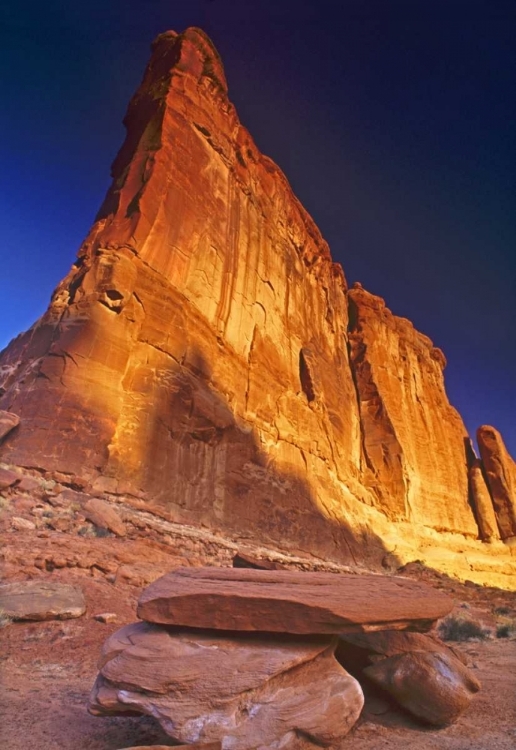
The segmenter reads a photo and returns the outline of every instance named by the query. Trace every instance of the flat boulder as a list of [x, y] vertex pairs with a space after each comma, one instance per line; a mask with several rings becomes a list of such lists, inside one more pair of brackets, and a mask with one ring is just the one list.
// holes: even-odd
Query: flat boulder
[[480, 684], [468, 668], [450, 653], [430, 651], [413, 651], [385, 658], [365, 668], [363, 673], [393, 697], [404, 708], [417, 718], [427, 723], [438, 726], [446, 726], [454, 722], [469, 705], [473, 696], [480, 688]]
[[52, 582], [32, 581], [21, 581], [0, 585], [0, 607], [6, 615], [15, 620], [32, 620], [37, 621], [55, 619], [70, 619], [82, 616], [86, 610], [86, 606], [83, 594], [80, 588], [70, 585]]
[[299, 634], [330, 634], [388, 629], [403, 629], [428, 630], [433, 622], [451, 611], [453, 604], [451, 599], [424, 584], [403, 578], [369, 575], [361, 576], [313, 572], [281, 571], [229, 568], [178, 568], [150, 584], [140, 595], [137, 613], [139, 618], [151, 622], [190, 627], [237, 631], [263, 631]]
[[99, 665], [100, 671], [90, 697], [89, 712], [95, 715], [128, 715], [141, 714], [154, 716], [175, 741], [185, 743], [221, 742], [234, 750], [249, 750], [259, 747], [286, 750], [334, 745], [345, 736], [357, 720], [363, 705], [363, 695], [359, 683], [341, 667], [334, 658], [335, 639], [327, 636], [309, 638], [248, 634], [228, 635], [177, 630], [149, 623], [136, 623], [123, 628], [111, 636], [104, 645]]

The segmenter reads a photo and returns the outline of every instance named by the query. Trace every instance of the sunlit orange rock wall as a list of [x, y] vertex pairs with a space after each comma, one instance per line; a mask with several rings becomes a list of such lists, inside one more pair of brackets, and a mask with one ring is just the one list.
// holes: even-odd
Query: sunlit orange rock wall
[[443, 354], [427, 337], [415, 330], [410, 321], [393, 315], [382, 300], [359, 287], [350, 290], [350, 351], [360, 402], [360, 413], [363, 427], [366, 474], [375, 490], [382, 508], [393, 520], [405, 518], [440, 529], [458, 529], [477, 535], [478, 528], [468, 503], [468, 472], [466, 448], [467, 434], [460, 415], [449, 403], [444, 388], [443, 372], [446, 362]]
[[113, 184], [73, 267], [54, 294], [49, 310], [31, 330], [16, 339], [0, 356], [0, 407], [21, 415], [21, 425], [2, 445], [2, 460], [83, 476], [94, 489], [131, 494], [170, 519], [198, 524], [338, 560], [382, 555], [381, 524], [407, 522], [477, 538], [478, 528], [469, 503], [464, 424], [446, 399], [442, 375], [444, 356], [407, 321], [392, 315], [381, 300], [356, 287], [348, 293], [342, 268], [332, 262], [327, 245], [276, 165], [260, 153], [228, 100], [223, 66], [205, 34], [191, 28], [181, 36], [169, 31], [155, 41], [152, 59], [126, 116], [127, 138], [113, 165]]

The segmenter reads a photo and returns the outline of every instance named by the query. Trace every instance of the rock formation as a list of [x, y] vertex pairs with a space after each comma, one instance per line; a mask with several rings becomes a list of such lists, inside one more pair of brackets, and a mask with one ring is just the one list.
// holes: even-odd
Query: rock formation
[[496, 515], [490, 493], [485, 480], [482, 460], [477, 459], [473, 459], [469, 467], [469, 473], [470, 489], [474, 508], [476, 509], [477, 521], [481, 538], [486, 541], [491, 541], [500, 538]]
[[495, 511], [501, 537], [505, 539], [516, 539], [516, 464], [508, 453], [500, 434], [495, 428], [488, 426], [481, 426], [476, 434], [482, 459], [484, 473]]
[[444, 389], [443, 372], [446, 361], [441, 351], [435, 348], [427, 337], [416, 331], [410, 321], [394, 316], [381, 300], [359, 287], [349, 291], [350, 326], [349, 333], [351, 358], [357, 389], [363, 436], [365, 475], [376, 492], [377, 503], [389, 517], [395, 520], [405, 519], [435, 528], [457, 530], [477, 536], [478, 530], [467, 502], [468, 488], [464, 442], [467, 433], [459, 415], [449, 403]]
[[[0, 458], [7, 463], [58, 471], [92, 493], [117, 493], [172, 521], [207, 526], [238, 539], [253, 539], [291, 553], [310, 555], [339, 562], [405, 561], [416, 558], [480, 581], [510, 578], [515, 569], [501, 543], [484, 550], [475, 540], [486, 537], [471, 501], [465, 445], [467, 434], [459, 414], [448, 403], [443, 383], [444, 355], [407, 321], [392, 314], [381, 300], [358, 287], [348, 291], [342, 267], [332, 262], [327, 244], [276, 165], [259, 151], [229, 101], [222, 63], [207, 36], [196, 28], [179, 35], [170, 31], [158, 37], [142, 83], [131, 102], [125, 120], [128, 135], [112, 167], [113, 183], [70, 272], [54, 292], [49, 309], [31, 329], [14, 340], [0, 356], [0, 407], [21, 416], [21, 424], [3, 439]], [[494, 501], [502, 536], [507, 536], [506, 500]], [[451, 553], [435, 552], [442, 543]]]
[[473, 696], [481, 686], [468, 668], [450, 654], [444, 653], [415, 651], [388, 657], [366, 668], [364, 672], [366, 676], [393, 696], [401, 705], [418, 718], [438, 726], [445, 726], [454, 722], [470, 703]]
[[424, 584], [400, 578], [226, 568], [178, 569], [151, 584], [141, 595], [137, 614], [144, 622], [126, 626], [106, 640], [99, 663], [100, 672], [90, 695], [89, 712], [98, 716], [141, 713], [156, 717], [168, 735], [181, 742], [221, 741], [223, 747], [238, 750], [261, 748], [298, 750], [337, 745], [358, 719], [364, 702], [361, 686], [339, 663], [334, 654], [339, 640], [331, 634], [343, 631], [355, 633], [338, 648], [357, 646], [383, 658], [365, 670], [373, 680], [385, 686], [417, 716], [439, 725], [452, 722], [467, 705], [479, 685], [465, 667], [445, 646], [418, 633], [364, 632], [369, 629], [420, 627], [428, 630], [454, 604], [450, 598], [432, 591]]
[[462, 654], [448, 647], [440, 641], [426, 634], [385, 630], [380, 632], [347, 634], [340, 638], [336, 654], [338, 661], [354, 675], [363, 680], [364, 676], [388, 693], [404, 708], [420, 720], [438, 726], [445, 726], [454, 722], [469, 705], [474, 695], [480, 688], [480, 683], [466, 665]]
[[181, 742], [206, 742], [221, 739], [224, 746], [240, 750], [256, 748], [286, 748], [290, 750], [333, 745], [345, 736], [357, 720], [363, 705], [362, 691], [357, 681], [340, 666], [333, 656], [335, 642], [330, 638], [320, 638], [310, 641], [260, 635], [205, 633], [201, 631], [178, 631], [147, 623], [137, 623], [123, 628], [108, 639], [104, 646], [99, 666], [100, 672], [90, 697], [89, 711], [96, 715], [132, 715], [140, 713], [154, 716], [174, 739]]

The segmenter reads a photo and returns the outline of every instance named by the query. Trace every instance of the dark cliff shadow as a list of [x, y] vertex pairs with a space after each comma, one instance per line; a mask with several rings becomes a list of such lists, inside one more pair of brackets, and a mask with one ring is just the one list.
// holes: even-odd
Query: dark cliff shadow
[[[135, 489], [144, 493], [150, 510], [171, 521], [205, 527], [237, 541], [275, 549], [282, 553], [341, 564], [395, 570], [400, 563], [374, 532], [347, 522], [344, 511], [337, 519], [338, 489], [321, 475], [317, 483], [321, 494], [328, 493], [328, 497], [317, 497], [302, 465], [278, 466], [275, 456], [262, 445], [258, 433], [251, 424], [236, 418], [225, 397], [216, 390], [211, 379], [211, 367], [198, 348], [191, 348], [179, 362], [172, 361], [167, 371], [161, 370], [149, 385], [149, 420], [142, 438], [144, 444], [139, 465], [131, 480]], [[115, 469], [117, 474], [125, 469], [122, 461]], [[353, 510], [357, 514], [358, 499]]]

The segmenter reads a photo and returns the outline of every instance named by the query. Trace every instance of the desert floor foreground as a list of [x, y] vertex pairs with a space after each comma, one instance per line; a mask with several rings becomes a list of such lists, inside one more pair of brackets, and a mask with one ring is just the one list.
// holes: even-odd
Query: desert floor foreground
[[[135, 620], [134, 611], [139, 588], [127, 585], [123, 586], [85, 576], [56, 571], [41, 577], [77, 583], [84, 589], [88, 606], [87, 614], [80, 619], [34, 623], [14, 623], [1, 630], [2, 650], [2, 727], [0, 731], [0, 745], [9, 750], [25, 750], [29, 747], [39, 750], [114, 750], [136, 744], [172, 743], [153, 719], [145, 718], [94, 718], [85, 711], [88, 695], [96, 675], [96, 662], [104, 639], [121, 625]], [[342, 749], [367, 750], [410, 745], [413, 750], [513, 750], [516, 746], [516, 639], [489, 639], [485, 641], [463, 643], [458, 646], [482, 683], [482, 690], [456, 724], [443, 730], [427, 729], [418, 725], [383, 698], [369, 694], [362, 717], [341, 745]], [[470, 609], [480, 620], [490, 621], [490, 597], [481, 597], [482, 591], [455, 585], [454, 597], [459, 607], [476, 595]], [[93, 619], [94, 615], [106, 611], [117, 613], [117, 623], [104, 624]]]
[[[86, 708], [89, 693], [97, 673], [97, 662], [103, 642], [112, 632], [135, 620], [136, 603], [143, 586], [178, 565], [230, 565], [236, 546], [217, 538], [207, 530], [168, 525], [144, 512], [136, 513], [131, 523], [126, 522], [127, 535], [122, 539], [97, 529], [52, 496], [43, 501], [38, 495], [13, 495], [5, 498], [0, 518], [0, 544], [3, 581], [40, 580], [75, 584], [83, 590], [87, 605], [86, 614], [78, 619], [11, 623], [0, 629], [0, 747], [10, 750], [115, 750], [133, 745], [159, 743], [172, 746], [172, 741], [152, 718], [98, 718], [88, 715]], [[516, 593], [457, 581], [415, 562], [390, 572], [423, 581], [453, 597], [455, 614], [475, 620], [492, 633], [489, 639], [458, 644], [483, 687], [454, 726], [439, 730], [420, 726], [379, 695], [367, 695], [363, 715], [340, 746], [344, 750], [372, 750], [410, 746], [411, 750], [514, 750], [516, 746], [516, 637], [514, 627], [510, 638], [494, 638], [497, 624], [516, 621]], [[306, 564], [280, 555], [283, 563], [292, 568], [321, 568], [321, 564]], [[95, 614], [114, 613], [117, 621], [107, 624], [95, 620]], [[266, 558], [266, 549], [249, 547], [241, 551]]]

